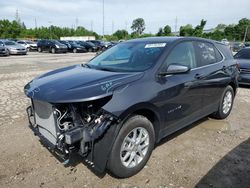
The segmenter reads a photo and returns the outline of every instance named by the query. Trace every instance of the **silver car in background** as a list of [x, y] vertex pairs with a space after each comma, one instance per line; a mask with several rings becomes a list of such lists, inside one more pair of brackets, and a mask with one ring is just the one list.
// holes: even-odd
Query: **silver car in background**
[[21, 40], [17, 41], [17, 43], [23, 46], [28, 50], [26, 51], [37, 51], [37, 44], [35, 42], [28, 40]]
[[0, 56], [9, 56], [9, 52], [5, 45], [3, 41], [0, 41]]
[[19, 54], [26, 55], [27, 53], [27, 49], [23, 46], [13, 41], [5, 40], [7, 41], [3, 41], [9, 52], [9, 54]]

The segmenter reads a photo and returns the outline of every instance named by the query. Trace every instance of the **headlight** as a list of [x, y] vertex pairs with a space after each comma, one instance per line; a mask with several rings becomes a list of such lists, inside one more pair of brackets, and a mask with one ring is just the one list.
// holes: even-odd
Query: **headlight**
[[60, 46], [56, 45], [55, 44], [56, 48], [60, 48], [58, 47]]

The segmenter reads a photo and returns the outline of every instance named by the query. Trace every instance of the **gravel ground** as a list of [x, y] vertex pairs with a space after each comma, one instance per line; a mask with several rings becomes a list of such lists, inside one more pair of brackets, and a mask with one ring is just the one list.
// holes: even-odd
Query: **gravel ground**
[[98, 177], [90, 170], [78, 159], [74, 165], [66, 167], [60, 162], [45, 148], [40, 143], [38, 138], [34, 136], [31, 130], [29, 130], [25, 113], [25, 109], [28, 105], [29, 101], [23, 93], [23, 88], [26, 83], [36, 76], [53, 69], [69, 65], [82, 63], [87, 61], [92, 58], [95, 54], [54, 54], [30, 52], [27, 56], [20, 56], [0, 57], [0, 125], [1, 129], [0, 136], [0, 187], [116, 187], [166, 187], [170, 188], [203, 187], [237, 187], [241, 188], [250, 187], [250, 105], [250, 88], [239, 88], [231, 115], [226, 119], [222, 121], [205, 118], [182, 130], [166, 138], [155, 148], [149, 161], [143, 170], [133, 177], [126, 179], [117, 179], [107, 174], [102, 177]]

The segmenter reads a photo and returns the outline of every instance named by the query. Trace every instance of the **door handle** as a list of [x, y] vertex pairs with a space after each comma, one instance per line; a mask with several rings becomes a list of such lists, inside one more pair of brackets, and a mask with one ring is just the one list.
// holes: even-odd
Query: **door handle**
[[202, 74], [196, 73], [198, 74], [195, 74], [194, 78], [197, 79], [201, 79], [205, 76]]

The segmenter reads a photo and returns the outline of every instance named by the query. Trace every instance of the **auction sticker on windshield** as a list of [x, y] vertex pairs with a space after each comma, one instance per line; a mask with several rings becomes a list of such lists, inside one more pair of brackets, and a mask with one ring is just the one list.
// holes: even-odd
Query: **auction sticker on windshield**
[[166, 46], [166, 43], [155, 43], [153, 44], [147, 44], [146, 43], [145, 48], [160, 48], [161, 46], [161, 48]]

